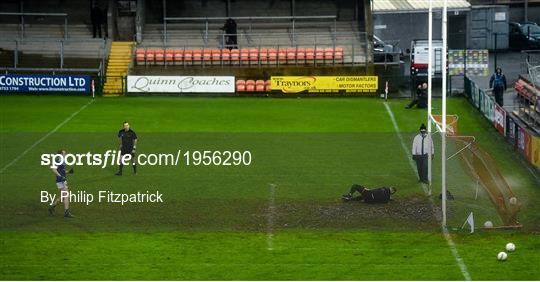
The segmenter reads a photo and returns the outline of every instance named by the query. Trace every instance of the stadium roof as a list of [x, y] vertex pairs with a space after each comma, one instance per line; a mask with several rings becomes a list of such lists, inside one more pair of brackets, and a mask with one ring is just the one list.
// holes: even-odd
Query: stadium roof
[[[399, 13], [424, 12], [428, 10], [429, 6], [429, 0], [373, 0], [373, 13]], [[470, 10], [471, 5], [468, 1], [464, 0], [448, 0], [448, 11], [465, 11]], [[433, 0], [433, 9], [442, 9], [443, 4], [443, 0]]]

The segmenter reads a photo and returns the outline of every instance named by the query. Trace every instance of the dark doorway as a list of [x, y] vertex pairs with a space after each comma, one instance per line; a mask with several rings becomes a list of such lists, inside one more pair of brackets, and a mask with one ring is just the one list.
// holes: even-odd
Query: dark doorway
[[465, 49], [466, 43], [466, 15], [450, 15], [448, 18], [448, 49]]

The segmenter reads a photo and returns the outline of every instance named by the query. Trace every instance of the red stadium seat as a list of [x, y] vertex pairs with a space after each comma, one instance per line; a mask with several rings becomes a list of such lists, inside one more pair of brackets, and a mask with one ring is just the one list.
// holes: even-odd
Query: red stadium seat
[[270, 92], [271, 90], [271, 80], [266, 80], [265, 83], [265, 91]]
[[282, 49], [278, 49], [278, 60], [279, 64], [286, 64], [287, 60], [287, 56], [286, 49], [284, 48], [280, 48]]
[[256, 48], [251, 48], [249, 51], [249, 60], [251, 64], [256, 64], [258, 62], [259, 58], [259, 50]]
[[211, 64], [212, 56], [211, 49], [209, 49], [203, 48], [203, 63], [206, 65]]
[[249, 62], [249, 49], [245, 48], [242, 48], [240, 51], [240, 58], [241, 64], [248, 64]]
[[236, 80], [235, 84], [236, 88], [236, 91], [239, 92], [245, 92], [246, 90], [245, 80]]
[[296, 61], [296, 48], [288, 48], [286, 49], [287, 55], [287, 63], [292, 64], [294, 64]]
[[231, 59], [231, 55], [230, 50], [225, 48], [221, 50], [221, 59], [222, 63], [227, 65], [230, 64]]
[[254, 92], [255, 90], [255, 85], [247, 84], [246, 85], [246, 91], [249, 92]]
[[268, 62], [268, 52], [267, 48], [260, 48], [259, 51], [259, 60], [261, 64], [267, 64]]
[[261, 85], [256, 85], [255, 87], [255, 91], [258, 92], [264, 92], [265, 90], [265, 85], [263, 84]]
[[241, 80], [241, 81], [245, 83], [238, 83], [238, 82], [237, 80], [236, 87], [236, 91], [239, 92], [245, 92], [246, 90], [246, 88], [245, 81]]
[[336, 47], [334, 53], [334, 57], [336, 62], [338, 62], [342, 63], [343, 61], [343, 55], [344, 51], [342, 47]]
[[268, 63], [271, 64], [275, 64], [275, 63], [277, 60], [277, 50], [274, 48], [269, 48], [268, 51]]
[[136, 59], [137, 65], [145, 65], [146, 63], [146, 49], [142, 48], [137, 48], [136, 53]]
[[246, 86], [251, 85], [251, 86], [255, 86], [255, 80], [246, 80]]
[[232, 64], [235, 65], [239, 64], [240, 58], [240, 51], [237, 49], [232, 49], [230, 52], [230, 59]]
[[184, 54], [183, 49], [174, 49], [174, 64], [177, 65], [182, 65], [183, 63], [183, 58]]
[[164, 49], [159, 48], [161, 49], [155, 49], [155, 64], [158, 65], [164, 65], [165, 59], [165, 54]]
[[146, 64], [149, 65], [154, 65], [155, 63], [155, 50], [153, 49], [147, 49], [146, 52]]
[[313, 63], [315, 58], [315, 52], [313, 48], [306, 48], [306, 54], [305, 52], [306, 59], [306, 63]]
[[324, 59], [326, 63], [331, 63], [333, 62], [334, 54], [334, 49], [332, 48], [325, 48], [324, 51]]
[[184, 52], [183, 57], [184, 55], [184, 61], [183, 63], [187, 65], [191, 65], [193, 62], [193, 50], [191, 49], [185, 49]]
[[305, 48], [297, 48], [296, 57], [298, 65], [299, 64], [304, 64], [305, 62], [306, 57], [305, 54], [306, 51]]
[[173, 65], [174, 63], [174, 50], [172, 49], [166, 49], [165, 52], [165, 63], [168, 65]]
[[211, 52], [211, 57], [212, 65], [217, 65], [221, 64], [221, 50], [219, 49], [212, 49]]
[[201, 49], [194, 49], [192, 58], [194, 66], [195, 65], [200, 65], [202, 61], [203, 54]]
[[315, 50], [315, 58], [318, 63], [323, 63], [324, 61], [324, 49], [319, 47], [318, 46]]
[[255, 83], [255, 91], [258, 92], [264, 92], [265, 90], [265, 81], [263, 80], [256, 80]]

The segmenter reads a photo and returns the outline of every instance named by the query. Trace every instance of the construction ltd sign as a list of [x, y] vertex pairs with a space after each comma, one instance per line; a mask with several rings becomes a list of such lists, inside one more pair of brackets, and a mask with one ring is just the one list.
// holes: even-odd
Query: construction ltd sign
[[347, 92], [361, 92], [372, 93], [377, 91], [378, 87], [378, 76], [271, 76], [271, 86], [272, 90], [280, 90], [285, 93], [297, 93], [305, 91], [311, 92], [315, 92], [338, 91], [343, 90]]

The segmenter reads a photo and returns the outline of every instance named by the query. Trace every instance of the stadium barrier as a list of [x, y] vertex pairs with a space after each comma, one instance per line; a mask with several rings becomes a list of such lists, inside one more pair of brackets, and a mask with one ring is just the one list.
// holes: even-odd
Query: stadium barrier
[[68, 39], [68, 14], [66, 13], [38, 13], [18, 12], [0, 12], [0, 16], [5, 17], [11, 16], [14, 17], [18, 17], [20, 20], [19, 27], [20, 25], [20, 30], [19, 34], [21, 39], [25, 39], [25, 17], [29, 16], [50, 17], [58, 17], [63, 18], [64, 34], [64, 39]]
[[535, 133], [524, 123], [512, 113], [499, 106], [490, 95], [469, 78], [465, 75], [465, 82], [464, 91], [468, 101], [484, 114], [485, 117], [492, 123], [495, 128], [512, 146], [516, 150], [538, 171], [540, 171], [540, 136]]
[[[204, 24], [204, 31], [203, 38], [205, 42], [208, 42], [209, 32], [209, 26], [210, 22], [221, 24], [228, 19], [232, 19], [238, 22], [248, 22], [249, 26], [248, 30], [251, 33], [253, 29], [253, 22], [261, 21], [266, 24], [277, 21], [285, 23], [289, 26], [293, 40], [296, 38], [296, 27], [297, 21], [310, 21], [314, 20], [319, 21], [329, 20], [333, 23], [331, 28], [334, 36], [334, 38], [337, 31], [336, 23], [337, 21], [337, 16], [333, 15], [324, 15], [320, 16], [269, 16], [247, 17], [163, 17], [163, 42], [165, 46], [168, 41], [168, 22], [192, 22]], [[226, 40], [223, 36], [223, 42]]]
[[[83, 54], [84, 58], [91, 57], [97, 58], [99, 61], [99, 67], [97, 70], [101, 74], [101, 69], [105, 64], [107, 53], [106, 40], [102, 39], [82, 39], [72, 40], [62, 39], [58, 40], [54, 39], [37, 39], [0, 39], [0, 41], [5, 48], [4, 52], [9, 52], [12, 47], [12, 55], [13, 63], [11, 67], [6, 66], [0, 67], [0, 70], [9, 71], [47, 71], [56, 72], [60, 71], [77, 72], [96, 72], [95, 68], [82, 68], [78, 64], [76, 68], [66, 67], [66, 53], [71, 52], [77, 52], [79, 55], [79, 50], [87, 44], [94, 43], [100, 46], [98, 50], [93, 50], [97, 53], [91, 54]], [[35, 67], [20, 67], [21, 54], [27, 53], [24, 48], [27, 46], [33, 47], [37, 45], [51, 48], [47, 51], [52, 51], [59, 56], [51, 57], [49, 58], [58, 59], [58, 66], [56, 67], [39, 68]], [[72, 58], [76, 56], [72, 55], [69, 57]], [[35, 55], [40, 55], [37, 52]]]

